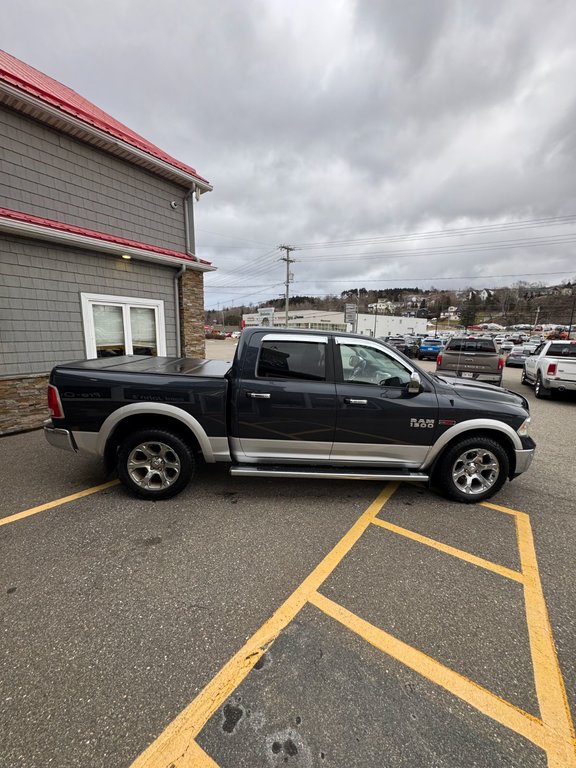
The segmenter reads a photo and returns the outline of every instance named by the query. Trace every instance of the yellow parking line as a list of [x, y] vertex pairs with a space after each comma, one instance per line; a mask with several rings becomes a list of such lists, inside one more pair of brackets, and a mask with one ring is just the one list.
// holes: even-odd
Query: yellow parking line
[[219, 768], [218, 764], [199, 746], [197, 742], [193, 741], [189, 743], [189, 748], [186, 755], [186, 761], [181, 763], [182, 768]]
[[316, 591], [358, 540], [397, 488], [397, 484], [389, 484], [378, 496], [330, 552], [277, 610], [224, 666], [189, 705], [171, 722], [160, 736], [134, 761], [131, 768], [184, 768], [191, 764], [188, 758], [190, 746], [206, 723], [242, 681], [284, 628], [288, 625], [307, 602], [311, 594]]
[[413, 540], [440, 551], [496, 573], [509, 579], [522, 583], [524, 582], [523, 574], [519, 572], [500, 565], [476, 556], [463, 550], [458, 549], [422, 535], [410, 530], [400, 527], [381, 519], [375, 518], [373, 523], [392, 532]]
[[483, 506], [514, 516], [516, 524], [517, 541], [522, 571], [524, 575], [524, 600], [536, 691], [542, 718], [551, 735], [548, 748], [548, 768], [576, 768], [576, 739], [569, 705], [556, 651], [540, 577], [529, 515], [521, 511], [484, 501]]
[[98, 492], [105, 489], [112, 487], [119, 484], [119, 480], [115, 479], [106, 483], [83, 490], [74, 494], [51, 501], [46, 503], [20, 512], [4, 518], [0, 519], [0, 526], [5, 525], [56, 507]]
[[320, 593], [316, 593], [310, 596], [310, 603], [377, 648], [437, 685], [445, 689], [486, 715], [531, 741], [544, 750], [548, 744], [547, 736], [543, 723], [538, 719], [497, 696], [476, 683], [384, 631], [372, 625]]
[[543, 721], [553, 734], [548, 751], [548, 768], [576, 768], [576, 745], [574, 729], [564, 683], [560, 669], [540, 578], [529, 517], [524, 513], [516, 512], [517, 536], [522, 569], [525, 576], [524, 593], [526, 614], [537, 696]]

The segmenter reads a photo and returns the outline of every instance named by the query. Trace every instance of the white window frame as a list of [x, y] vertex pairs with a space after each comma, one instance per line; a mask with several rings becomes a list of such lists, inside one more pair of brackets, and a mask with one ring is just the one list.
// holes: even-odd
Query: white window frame
[[130, 314], [130, 307], [154, 309], [158, 356], [166, 356], [166, 341], [164, 307], [164, 300], [159, 300], [111, 295], [81, 293], [81, 302], [84, 331], [86, 354], [88, 359], [93, 359], [97, 357], [94, 317], [92, 309], [94, 305], [113, 305], [122, 307], [125, 346], [127, 355], [133, 353]]

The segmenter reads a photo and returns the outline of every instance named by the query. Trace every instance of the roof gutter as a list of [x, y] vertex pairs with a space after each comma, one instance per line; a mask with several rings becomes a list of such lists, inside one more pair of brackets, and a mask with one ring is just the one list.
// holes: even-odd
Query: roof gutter
[[[84, 235], [52, 229], [36, 224], [0, 217], [0, 231], [9, 234], [54, 242], [68, 246], [91, 250], [116, 256], [127, 255], [139, 260], [168, 265], [174, 267], [178, 262], [178, 257], [170, 256], [131, 246], [115, 243]], [[211, 265], [202, 263], [195, 257], [189, 262], [184, 262], [184, 266], [196, 271], [206, 272], [215, 271], [216, 268]]]
[[67, 130], [62, 125], [68, 126], [67, 132], [126, 159], [130, 159], [137, 164], [148, 168], [190, 187], [197, 187], [200, 194], [210, 191], [214, 188], [206, 181], [189, 173], [175, 166], [77, 118], [51, 105], [4, 82], [0, 82], [0, 101], [5, 101], [9, 106], [29, 114], [33, 112], [38, 119], [42, 119], [49, 124], [56, 125], [62, 130]]

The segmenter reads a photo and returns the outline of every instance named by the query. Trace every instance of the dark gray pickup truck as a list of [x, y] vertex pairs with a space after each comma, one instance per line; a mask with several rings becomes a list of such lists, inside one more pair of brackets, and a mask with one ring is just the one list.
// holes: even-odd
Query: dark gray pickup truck
[[497, 387], [429, 375], [394, 348], [365, 337], [341, 333], [257, 328], [243, 331], [233, 362], [136, 356], [112, 357], [63, 364], [53, 368], [47, 393], [51, 417], [44, 430], [51, 445], [103, 459], [109, 468], [116, 467], [121, 481], [137, 495], [155, 500], [179, 494], [193, 476], [199, 456], [206, 462], [229, 462], [232, 475], [387, 480], [430, 482], [450, 498], [464, 502], [478, 502], [493, 495], [505, 482], [528, 469], [536, 446], [528, 435], [529, 407], [524, 397]]

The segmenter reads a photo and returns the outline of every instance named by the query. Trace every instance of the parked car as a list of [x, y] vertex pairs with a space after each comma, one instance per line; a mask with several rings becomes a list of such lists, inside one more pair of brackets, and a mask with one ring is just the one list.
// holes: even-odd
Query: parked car
[[524, 345], [515, 345], [508, 355], [505, 363], [506, 367], [523, 367], [526, 359], [531, 353], [534, 350]]
[[386, 338], [387, 339], [382, 338], [380, 339], [384, 341], [391, 346], [397, 349], [404, 354], [407, 354], [407, 350], [408, 346], [404, 337], [398, 336], [391, 336]]
[[431, 375], [390, 347], [366, 337], [342, 333], [287, 329], [249, 328], [243, 331], [232, 362], [179, 358], [130, 356], [87, 360], [58, 365], [52, 370], [47, 394], [51, 417], [45, 428], [46, 440], [56, 447], [101, 459], [117, 469], [121, 482], [136, 495], [146, 499], [166, 499], [182, 491], [194, 475], [198, 456], [208, 463], [227, 462], [233, 476], [342, 479], [430, 482], [452, 499], [466, 503], [482, 501], [495, 494], [505, 482], [528, 469], [536, 447], [529, 435], [529, 407], [527, 399], [515, 393], [463, 380], [452, 383]]
[[443, 376], [472, 379], [498, 385], [502, 383], [503, 366], [503, 359], [496, 344], [492, 338], [480, 337], [453, 337], [448, 342], [445, 348], [437, 357], [436, 372]]
[[419, 360], [428, 359], [435, 360], [443, 348], [443, 343], [442, 339], [429, 337], [422, 340], [417, 356]]
[[567, 341], [548, 341], [543, 343], [529, 356], [525, 359], [523, 372], [521, 380], [523, 384], [534, 385], [535, 394], [537, 398], [546, 398], [556, 392], [571, 391], [576, 391], [576, 341]]
[[514, 344], [512, 340], [508, 339], [504, 339], [500, 344], [500, 350], [504, 352], [509, 352], [514, 346]]
[[417, 358], [420, 348], [421, 342], [421, 338], [412, 336], [407, 336], [409, 337], [405, 337], [406, 349], [405, 353], [408, 357], [413, 358]]

